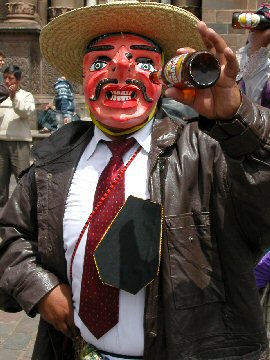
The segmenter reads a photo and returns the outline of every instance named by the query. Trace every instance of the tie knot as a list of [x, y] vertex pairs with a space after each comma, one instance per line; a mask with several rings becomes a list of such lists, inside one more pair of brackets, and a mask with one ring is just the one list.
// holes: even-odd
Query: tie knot
[[122, 158], [122, 157], [127, 151], [131, 149], [131, 148], [136, 142], [137, 141], [133, 138], [127, 138], [129, 139], [124, 138], [123, 139], [119, 139], [111, 141], [105, 141], [106, 145], [108, 146], [111, 151], [113, 156], [118, 156]]

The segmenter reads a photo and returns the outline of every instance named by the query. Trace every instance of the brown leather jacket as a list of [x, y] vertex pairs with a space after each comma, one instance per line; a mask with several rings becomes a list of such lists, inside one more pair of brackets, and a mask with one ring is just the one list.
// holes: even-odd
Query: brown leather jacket
[[[270, 246], [270, 110], [256, 106], [244, 98], [236, 118], [228, 123], [211, 122], [201, 117], [194, 121], [183, 121], [178, 118], [177, 103], [168, 100], [158, 113], [154, 123], [150, 156], [149, 188], [152, 200], [162, 203], [165, 215], [161, 265], [159, 275], [147, 288], [145, 308], [145, 360], [220, 360], [237, 359], [246, 360], [269, 359], [266, 353], [267, 341], [253, 273], [254, 260], [262, 249]], [[67, 282], [67, 271], [63, 245], [63, 217], [66, 198], [74, 170], [82, 152], [93, 135], [93, 124], [72, 122], [38, 144], [34, 149], [35, 163], [22, 177], [11, 199], [1, 213], [0, 223], [6, 230], [5, 240], [0, 249], [0, 307], [8, 311], [17, 311], [22, 308], [31, 316], [36, 315], [36, 305], [42, 297], [61, 282]], [[54, 360], [67, 359], [63, 351], [63, 336], [41, 319], [33, 360]]]

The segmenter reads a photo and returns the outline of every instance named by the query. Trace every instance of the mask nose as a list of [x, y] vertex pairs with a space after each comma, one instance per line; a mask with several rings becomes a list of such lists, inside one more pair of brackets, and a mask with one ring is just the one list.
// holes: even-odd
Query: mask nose
[[127, 76], [131, 71], [134, 67], [134, 63], [130, 54], [127, 49], [123, 46], [119, 50], [115, 55], [111, 62], [110, 68], [110, 72], [112, 77], [116, 77], [120, 80], [123, 79], [125, 80]]

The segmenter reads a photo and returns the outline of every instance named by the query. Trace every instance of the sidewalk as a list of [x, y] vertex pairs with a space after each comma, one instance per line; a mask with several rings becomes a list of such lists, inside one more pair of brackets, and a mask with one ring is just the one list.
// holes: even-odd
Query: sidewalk
[[37, 315], [34, 319], [30, 318], [22, 311], [18, 313], [6, 313], [0, 310], [0, 360], [30, 360], [32, 353], [37, 329], [39, 318]]
[[[28, 317], [23, 311], [16, 313], [7, 313], [0, 310], [0, 360], [30, 360], [32, 354], [39, 318], [37, 315], [34, 319]], [[10, 193], [14, 190], [16, 183], [13, 175], [11, 179], [10, 189]]]

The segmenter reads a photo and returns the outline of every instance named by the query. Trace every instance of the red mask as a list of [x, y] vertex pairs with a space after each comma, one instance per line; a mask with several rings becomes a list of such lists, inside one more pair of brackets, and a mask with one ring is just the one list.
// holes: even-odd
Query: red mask
[[84, 92], [86, 100], [91, 112], [97, 121], [106, 128], [116, 132], [131, 129], [144, 123], [148, 118], [155, 106], [161, 94], [162, 87], [152, 83], [149, 79], [150, 72], [154, 70], [162, 68], [162, 59], [161, 54], [153, 43], [142, 37], [131, 34], [112, 34], [107, 37], [100, 39], [92, 45], [84, 58], [83, 68], [84, 72]]

